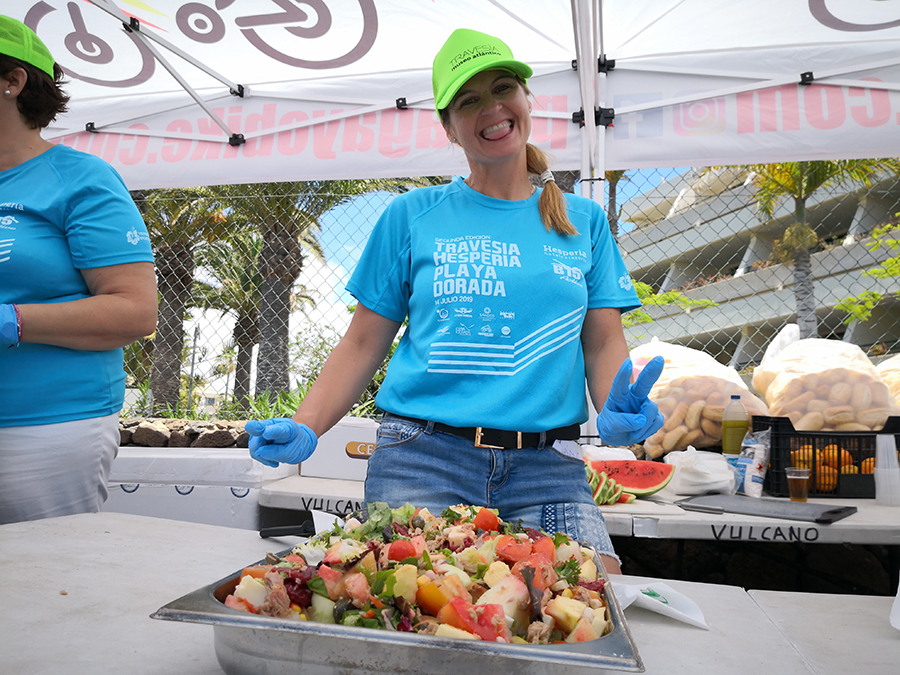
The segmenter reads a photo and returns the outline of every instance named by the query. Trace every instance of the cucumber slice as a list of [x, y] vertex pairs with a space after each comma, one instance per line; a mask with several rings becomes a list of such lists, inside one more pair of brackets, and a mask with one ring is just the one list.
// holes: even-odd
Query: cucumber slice
[[333, 612], [335, 602], [316, 593], [313, 593], [311, 605], [312, 615], [309, 620], [322, 623], [335, 623]]

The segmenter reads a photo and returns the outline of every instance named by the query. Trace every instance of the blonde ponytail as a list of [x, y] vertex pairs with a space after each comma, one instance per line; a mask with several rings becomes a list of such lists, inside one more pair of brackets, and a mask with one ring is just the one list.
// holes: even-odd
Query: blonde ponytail
[[[566, 201], [561, 189], [557, 185], [549, 171], [548, 161], [545, 153], [529, 142], [526, 146], [526, 155], [527, 169], [529, 173], [542, 177], [544, 186], [539, 202], [539, 208], [541, 219], [548, 231], [552, 229], [561, 235], [577, 235], [578, 231], [572, 224], [568, 218]], [[545, 172], [549, 175], [544, 176]]]

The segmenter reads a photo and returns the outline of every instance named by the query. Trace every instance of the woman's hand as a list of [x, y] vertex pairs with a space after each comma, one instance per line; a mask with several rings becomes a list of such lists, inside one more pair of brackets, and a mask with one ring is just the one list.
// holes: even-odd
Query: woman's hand
[[304, 397], [293, 419], [296, 422], [306, 424], [319, 436], [331, 429], [356, 403], [384, 360], [400, 327], [400, 322], [390, 320], [365, 307], [360, 302], [357, 306], [347, 332], [332, 352], [309, 391]]
[[245, 430], [251, 437], [249, 443], [249, 451], [252, 458], [270, 467], [276, 467], [281, 463], [298, 464], [311, 456], [316, 448], [318, 439], [315, 433], [306, 425], [287, 418], [275, 418], [260, 421], [252, 420], [246, 423]]
[[630, 384], [633, 366], [630, 357], [624, 361], [613, 381], [608, 397], [597, 419], [598, 434], [606, 445], [624, 446], [643, 441], [663, 426], [664, 419], [656, 404], [648, 398], [650, 390], [662, 372], [664, 365], [664, 358], [657, 355], [642, 370], [634, 384]]
[[251, 457], [264, 464], [275, 467], [281, 462], [296, 464], [309, 458], [314, 452], [319, 435], [325, 433], [345, 415], [359, 398], [385, 357], [401, 324], [383, 317], [359, 304], [347, 332], [329, 357], [320, 374], [301, 403], [293, 419], [279, 418], [247, 422], [245, 429], [250, 436], [249, 447]]

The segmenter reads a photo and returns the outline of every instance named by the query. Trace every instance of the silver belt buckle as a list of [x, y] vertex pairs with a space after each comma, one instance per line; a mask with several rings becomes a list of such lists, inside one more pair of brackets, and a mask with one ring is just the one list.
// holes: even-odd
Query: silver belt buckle
[[[481, 441], [483, 434], [482, 427], [478, 426], [480, 427], [476, 427], [475, 437], [475, 441], [474, 443], [475, 447], [484, 448], [499, 449], [503, 449], [503, 446], [490, 445], [486, 444], [482, 444]], [[521, 449], [521, 440], [522, 442], [521, 432], [519, 432], [518, 437], [519, 446]]]

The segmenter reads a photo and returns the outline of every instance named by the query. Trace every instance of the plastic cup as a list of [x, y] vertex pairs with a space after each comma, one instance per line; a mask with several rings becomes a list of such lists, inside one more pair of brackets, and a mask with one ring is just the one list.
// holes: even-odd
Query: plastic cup
[[876, 465], [874, 470], [876, 501], [877, 504], [885, 506], [900, 506], [900, 468], [880, 468]]
[[806, 502], [808, 497], [808, 491], [810, 472], [810, 468], [794, 467], [787, 467], [785, 470], [787, 478], [790, 498], [790, 501], [797, 502]]

